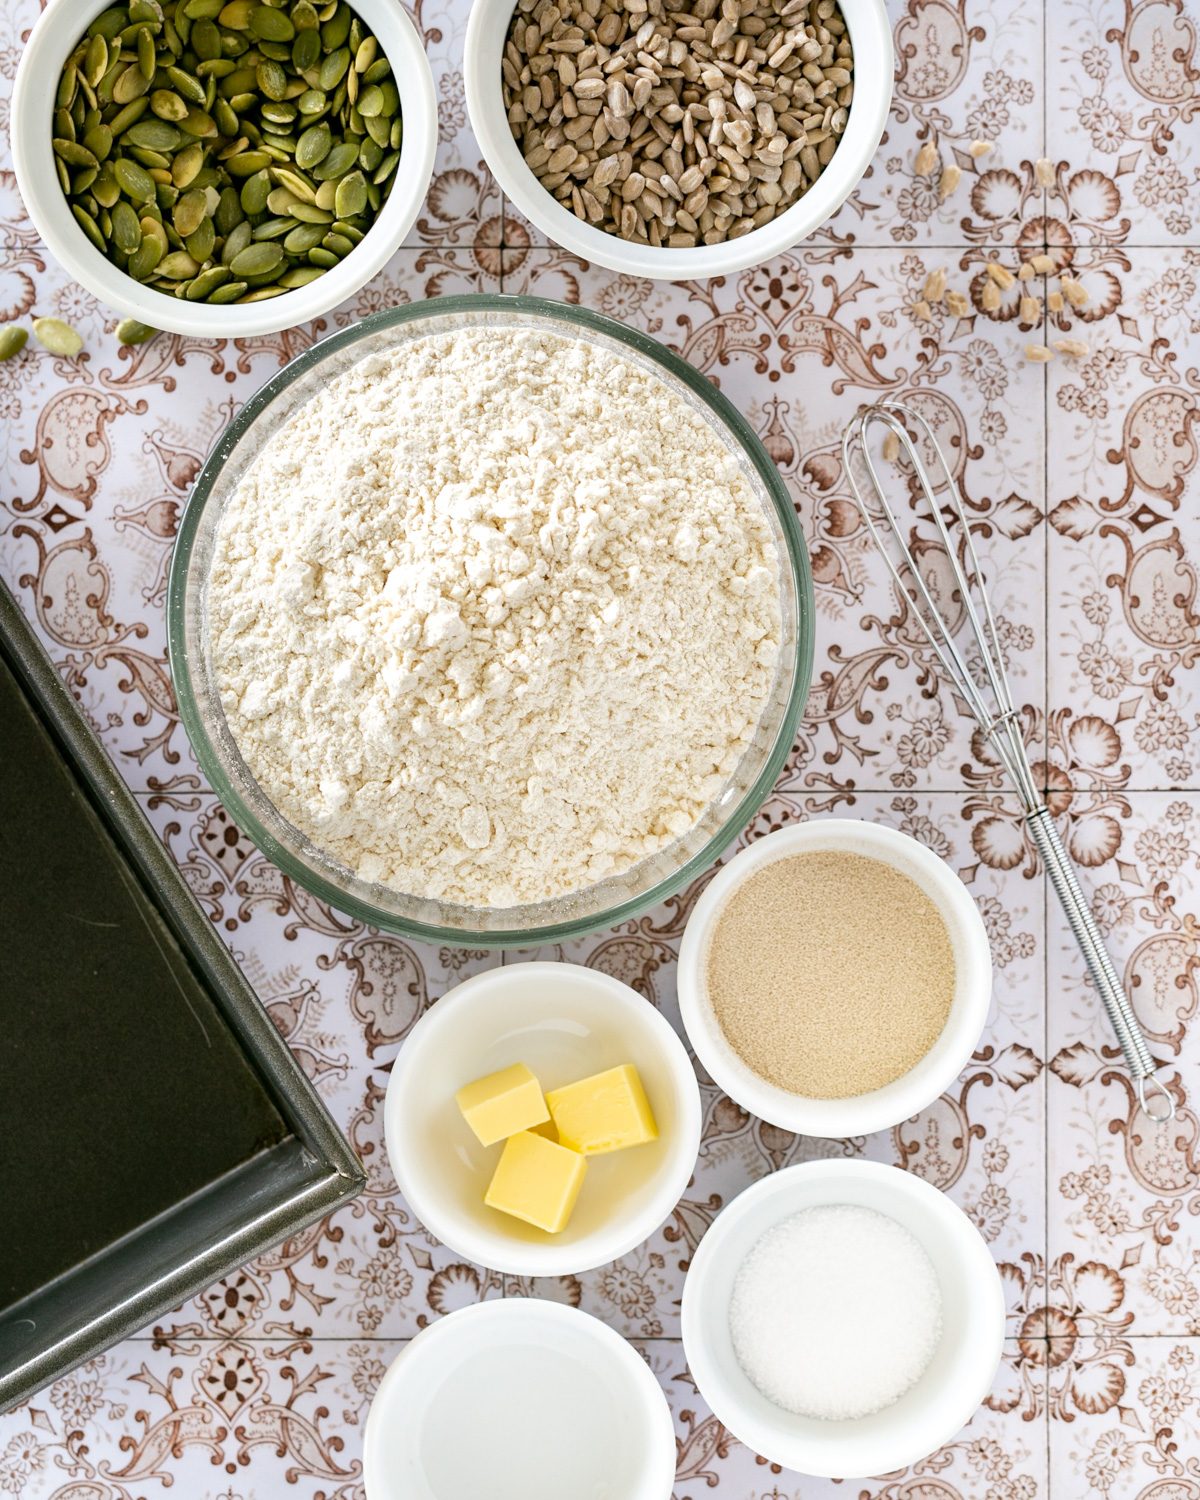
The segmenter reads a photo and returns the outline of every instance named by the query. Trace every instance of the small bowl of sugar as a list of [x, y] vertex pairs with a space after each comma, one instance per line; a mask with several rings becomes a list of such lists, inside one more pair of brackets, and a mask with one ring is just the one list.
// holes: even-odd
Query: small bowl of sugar
[[927, 847], [895, 829], [852, 819], [820, 819], [778, 831], [749, 845], [719, 871], [696, 903], [681, 945], [677, 984], [682, 1021], [699, 1061], [722, 1090], [759, 1117], [790, 1132], [840, 1139], [886, 1129], [918, 1113], [947, 1089], [969, 1061], [982, 1033], [991, 997], [991, 959], [986, 930], [974, 901], [953, 870]]
[[959, 1208], [923, 1179], [888, 1166], [852, 1159], [805, 1163], [774, 1174], [750, 1186], [720, 1214], [694, 1253], [682, 1296], [682, 1331], [687, 1361], [701, 1395], [728, 1430], [765, 1459], [804, 1474], [829, 1478], [864, 1478], [898, 1470], [938, 1449], [968, 1421], [990, 1388], [1002, 1353], [1005, 1310], [1000, 1276], [982, 1237]]

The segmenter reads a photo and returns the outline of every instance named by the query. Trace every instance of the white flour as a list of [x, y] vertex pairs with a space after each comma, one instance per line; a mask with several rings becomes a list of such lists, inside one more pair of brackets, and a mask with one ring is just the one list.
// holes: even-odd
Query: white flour
[[285, 817], [346, 868], [407, 893], [493, 908], [562, 895], [626, 868], [672, 841], [694, 823], [741, 757], [771, 688], [780, 635], [778, 561], [762, 511], [726, 450], [700, 417], [653, 375], [594, 347], [548, 334], [475, 331], [426, 338], [363, 361], [321, 391], [270, 442], [249, 471], [221, 521], [209, 591], [212, 660], [229, 726], [251, 772]]

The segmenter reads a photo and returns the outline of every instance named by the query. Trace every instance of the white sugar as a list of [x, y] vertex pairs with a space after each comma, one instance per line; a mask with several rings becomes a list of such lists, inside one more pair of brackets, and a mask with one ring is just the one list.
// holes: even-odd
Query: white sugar
[[907, 1229], [881, 1212], [855, 1205], [831, 1205], [804, 1210], [772, 1227], [756, 1242], [737, 1273], [730, 1308], [730, 1329], [737, 1358], [752, 1383], [774, 1404], [796, 1414], [833, 1421], [864, 1417], [894, 1403], [920, 1379], [936, 1351], [942, 1333], [942, 1298], [936, 1272], [925, 1250]]

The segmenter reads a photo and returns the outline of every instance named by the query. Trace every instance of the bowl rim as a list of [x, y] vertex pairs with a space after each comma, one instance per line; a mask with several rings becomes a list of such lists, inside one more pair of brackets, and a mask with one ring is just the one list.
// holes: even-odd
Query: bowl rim
[[431, 66], [421, 38], [405, 9], [389, 0], [352, 0], [351, 8], [368, 23], [393, 65], [406, 127], [401, 159], [412, 169], [397, 179], [363, 240], [335, 267], [311, 283], [276, 298], [235, 308], [190, 302], [140, 285], [96, 249], [73, 219], [52, 163], [50, 105], [62, 64], [90, 23], [112, 0], [49, 0], [30, 33], [18, 66], [11, 101], [11, 151], [19, 192], [38, 235], [68, 274], [107, 307], [163, 331], [210, 339], [253, 337], [279, 332], [317, 319], [360, 290], [401, 247], [427, 198], [438, 140], [438, 112]]
[[[665, 899], [703, 873], [744, 828], [770, 792], [789, 755], [810, 683], [814, 656], [815, 604], [808, 552], [787, 487], [756, 433], [728, 398], [686, 360], [647, 335], [594, 311], [536, 297], [478, 293], [424, 300], [374, 313], [311, 345], [273, 375], [247, 401], [211, 449], [193, 485], [174, 544], [167, 585], [167, 653], [181, 721], [203, 771], [235, 821], [266, 856], [297, 883], [341, 911], [388, 932], [428, 942], [530, 948], [567, 939], [620, 922]], [[784, 537], [782, 566], [789, 566], [796, 593], [796, 650], [788, 699], [771, 752], [723, 826], [684, 864], [645, 891], [603, 911], [528, 928], [500, 928], [478, 931], [402, 918], [342, 889], [279, 843], [251, 809], [225, 770], [200, 713], [185, 646], [187, 601], [192, 584], [189, 565], [201, 518], [225, 464], [246, 431], [275, 398], [318, 363], [370, 335], [418, 319], [491, 312], [524, 314], [591, 330], [626, 346], [685, 384], [730, 432], [763, 483]]]
[[[728, 1430], [762, 1456], [795, 1472], [825, 1478], [858, 1479], [902, 1469], [931, 1454], [969, 1422], [991, 1387], [1003, 1353], [1007, 1312], [1000, 1270], [978, 1229], [954, 1201], [927, 1180], [896, 1166], [854, 1157], [801, 1162], [771, 1173], [746, 1187], [717, 1215], [693, 1253], [684, 1284], [681, 1308], [681, 1332], [687, 1364], [705, 1401]], [[970, 1281], [972, 1302], [994, 1326], [991, 1337], [973, 1347], [970, 1378], [953, 1385], [935, 1409], [946, 1414], [943, 1422], [930, 1417], [907, 1428], [908, 1447], [890, 1450], [846, 1426], [846, 1465], [807, 1467], [801, 1436], [781, 1433], [781, 1443], [773, 1444], [757, 1418], [732, 1409], [725, 1379], [710, 1352], [707, 1330], [714, 1313], [705, 1301], [708, 1279], [728, 1238], [763, 1199], [788, 1197], [800, 1184], [826, 1181], [829, 1190], [819, 1196], [822, 1205], [839, 1203], [837, 1183], [855, 1179], [874, 1182], [896, 1197], [906, 1198], [953, 1249], [954, 1258]]]
[[[861, 819], [820, 817], [770, 833], [739, 851], [706, 886], [690, 914], [681, 942], [677, 971], [677, 997], [687, 1039], [706, 1070], [723, 1091], [757, 1116], [784, 1129], [819, 1138], [842, 1139], [889, 1128], [913, 1116], [940, 1096], [968, 1064], [986, 1023], [992, 992], [993, 970], [987, 930], [973, 897], [951, 867], [921, 841], [889, 825]], [[925, 888], [943, 920], [961, 939], [968, 969], [935, 1047], [948, 1035], [952, 1038], [939, 1065], [924, 1069], [929, 1053], [905, 1073], [880, 1089], [842, 1099], [817, 1099], [793, 1094], [754, 1074], [722, 1037], [701, 977], [705, 946], [720, 910], [732, 892], [761, 867], [813, 847], [843, 849], [892, 863], [891, 853], [927, 872], [933, 891]]]
[[461, 1324], [510, 1321], [514, 1334], [539, 1323], [569, 1324], [626, 1375], [631, 1386], [641, 1393], [640, 1407], [656, 1447], [646, 1460], [646, 1478], [631, 1500], [671, 1500], [677, 1464], [674, 1424], [667, 1398], [654, 1373], [629, 1342], [602, 1320], [582, 1309], [548, 1299], [519, 1296], [486, 1299], [454, 1310], [422, 1328], [393, 1358], [370, 1403], [364, 1431], [363, 1480], [368, 1500], [388, 1500], [396, 1492], [373, 1489], [374, 1473], [381, 1464], [379, 1427], [408, 1383], [419, 1377], [447, 1335], [440, 1331], [452, 1326], [455, 1335], [465, 1331]]
[[[557, 245], [609, 270], [660, 280], [701, 280], [743, 270], [786, 252], [832, 217], [857, 187], [876, 153], [887, 123], [894, 86], [894, 45], [884, 0], [841, 0], [842, 11], [855, 46], [855, 94], [842, 143], [813, 188], [774, 221], [739, 238], [716, 245], [676, 249], [637, 245], [580, 220], [546, 191], [526, 164], [512, 136], [501, 100], [499, 54], [489, 43], [498, 13], [503, 11], [505, 31], [516, 0], [473, 0], [465, 40], [464, 81], [468, 116], [483, 157], [504, 193], [529, 221]], [[864, 87], [859, 89], [860, 53]]]
[[[698, 1081], [687, 1049], [675, 1029], [659, 1010], [629, 985], [602, 970], [559, 960], [535, 960], [486, 969], [453, 987], [419, 1017], [404, 1040], [392, 1068], [384, 1104], [384, 1138], [391, 1169], [403, 1197], [426, 1228], [458, 1254], [512, 1276], [576, 1276], [616, 1260], [647, 1240], [669, 1217], [694, 1172], [701, 1141], [703, 1111]], [[482, 1232], [472, 1226], [462, 1233], [459, 1218], [447, 1219], [439, 1203], [432, 1207], [423, 1186], [414, 1190], [399, 1148], [392, 1150], [392, 1136], [398, 1134], [404, 1081], [443, 1032], [460, 1024], [465, 1005], [501, 1006], [503, 997], [485, 992], [508, 984], [519, 986], [533, 975], [557, 979], [566, 998], [575, 982], [605, 992], [607, 1004], [622, 1010], [628, 1024], [641, 1028], [668, 1067], [679, 1106], [679, 1118], [669, 1150], [658, 1172], [663, 1186], [640, 1215], [581, 1241], [594, 1247], [580, 1251], [580, 1244], [508, 1242], [502, 1232]], [[570, 1013], [570, 1002], [564, 997], [563, 1012]]]

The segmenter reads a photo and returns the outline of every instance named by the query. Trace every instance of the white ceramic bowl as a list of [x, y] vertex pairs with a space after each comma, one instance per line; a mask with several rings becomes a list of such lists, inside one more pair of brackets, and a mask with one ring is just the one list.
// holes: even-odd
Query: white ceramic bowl
[[375, 35], [392, 64], [404, 122], [403, 150], [394, 185], [361, 243], [338, 265], [309, 285], [259, 303], [231, 307], [188, 302], [139, 284], [96, 250], [75, 221], [56, 177], [51, 140], [51, 112], [62, 65], [90, 23], [112, 0], [50, 0], [34, 27], [21, 55], [11, 101], [11, 144], [18, 185], [28, 213], [47, 247], [73, 278], [114, 311], [160, 329], [206, 338], [247, 337], [270, 333], [311, 321], [351, 296], [373, 277], [403, 242], [424, 201], [432, 173], [437, 137], [437, 106], [430, 67], [420, 38], [404, 9], [394, 0], [353, 0], [352, 8]]
[[[811, 1136], [841, 1138], [888, 1128], [916, 1114], [944, 1092], [970, 1060], [985, 1024], [991, 995], [991, 956], [986, 931], [974, 901], [952, 870], [928, 848], [894, 829], [853, 819], [820, 819], [773, 833], [740, 851], [707, 885], [688, 922], [680, 950], [678, 988], [681, 1017], [695, 1053], [713, 1080], [732, 1098], [759, 1117], [782, 1128]], [[914, 880], [936, 906], [947, 927], [956, 965], [956, 987], [946, 1025], [931, 1050], [911, 1069], [887, 1086], [849, 1098], [825, 1100], [803, 1097], [778, 1088], [751, 1070], [726, 1042], [709, 999], [704, 975], [708, 941], [721, 908], [743, 880], [770, 862], [793, 855], [837, 850], [880, 859]], [[847, 920], [871, 921], [871, 913], [847, 914]]]
[[500, 63], [515, 0], [473, 0], [467, 31], [464, 69], [467, 106], [471, 125], [487, 163], [506, 195], [534, 225], [561, 247], [610, 270], [659, 280], [697, 280], [732, 273], [779, 255], [809, 235], [833, 215], [858, 184], [879, 145], [891, 102], [894, 62], [891, 31], [883, 0], [840, 0], [853, 45], [855, 92], [844, 134], [834, 156], [810, 191], [768, 225], [721, 245], [676, 249], [637, 245], [580, 220], [541, 186], [511, 134], [503, 102]]
[[[1005, 1311], [1001, 1279], [984, 1240], [962, 1211], [923, 1179], [889, 1166], [854, 1159], [820, 1161], [794, 1166], [760, 1180], [734, 1199], [713, 1223], [694, 1254], [685, 1282], [682, 1306], [682, 1333], [688, 1363], [700, 1393], [721, 1422], [750, 1449], [787, 1468], [818, 1477], [858, 1478], [878, 1476], [914, 1463], [944, 1444], [969, 1420], [990, 1388], [1002, 1353]], [[932, 1260], [941, 1288], [944, 1335], [920, 1380], [894, 1404], [870, 1416], [844, 1421], [824, 1421], [790, 1414], [765, 1398], [743, 1372], [733, 1349], [728, 1313], [736, 1273], [748, 1253], [768, 1228], [811, 1207], [846, 1204], [866, 1206], [892, 1218], [911, 1232]]]
[[[699, 1091], [692, 1064], [679, 1037], [653, 1005], [614, 977], [580, 966], [548, 961], [503, 966], [470, 978], [432, 1005], [407, 1037], [391, 1074], [385, 1106], [385, 1133], [390, 1162], [403, 1195], [425, 1227], [457, 1253], [493, 1269], [515, 1275], [544, 1276], [575, 1274], [616, 1259], [642, 1242], [666, 1220], [690, 1181], [699, 1147], [701, 1122]], [[548, 1090], [627, 1062], [637, 1067], [660, 1131], [657, 1141], [592, 1158], [571, 1221], [554, 1236], [484, 1205], [483, 1197], [502, 1147], [481, 1147], [456, 1106], [455, 1093], [463, 1084], [517, 1062], [525, 1062]]]
[[596, 1318], [560, 1303], [510, 1297], [459, 1309], [427, 1327], [396, 1357], [379, 1386], [369, 1411], [364, 1440], [364, 1485], [369, 1500], [603, 1500], [671, 1500], [676, 1464], [674, 1429], [667, 1402], [652, 1372], [633, 1347]]

